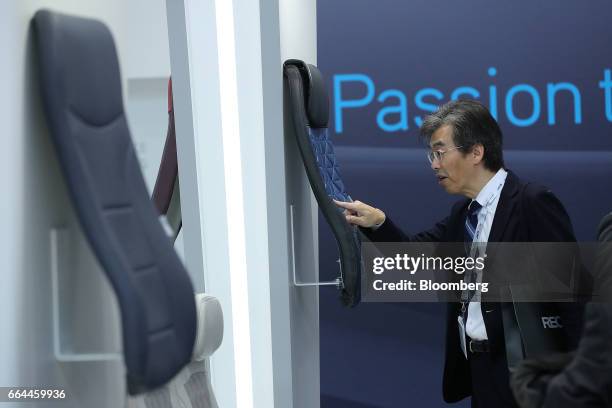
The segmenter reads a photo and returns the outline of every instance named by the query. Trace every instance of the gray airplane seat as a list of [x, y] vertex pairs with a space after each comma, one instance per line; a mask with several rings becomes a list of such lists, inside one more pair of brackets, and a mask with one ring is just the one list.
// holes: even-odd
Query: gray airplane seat
[[152, 199], [160, 214], [165, 217], [175, 240], [182, 226], [182, 217], [180, 207], [180, 196], [175, 125], [173, 102], [172, 81], [170, 78], [168, 84], [168, 123], [167, 134], [161, 161], [152, 196]]
[[182, 370], [167, 384], [148, 393], [139, 395], [128, 399], [127, 408], [218, 408], [212, 385], [209, 367], [209, 358], [221, 345], [224, 331], [223, 314], [219, 300], [213, 296], [201, 293], [196, 295], [196, 300], [198, 320], [198, 332], [193, 354], [193, 361]]
[[158, 220], [158, 214], [148, 194], [130, 136], [123, 106], [121, 81], [117, 56], [112, 35], [106, 26], [98, 21], [41, 10], [36, 13], [33, 23], [38, 55], [42, 97], [51, 134], [70, 195], [86, 237], [106, 274], [117, 297], [120, 309], [128, 392], [133, 395], [156, 388], [170, 380], [191, 360], [196, 334], [197, 317], [192, 283]]
[[287, 60], [284, 64], [284, 78], [286, 83], [288, 111], [297, 143], [310, 184], [319, 206], [336, 239], [340, 254], [341, 274], [341, 302], [347, 306], [354, 306], [360, 302], [360, 283], [362, 267], [360, 248], [360, 231], [346, 221], [342, 211], [333, 203], [332, 199], [340, 201], [352, 201], [346, 190], [339, 173], [339, 167], [328, 130], [329, 112], [329, 99], [322, 75], [316, 67], [299, 60]]

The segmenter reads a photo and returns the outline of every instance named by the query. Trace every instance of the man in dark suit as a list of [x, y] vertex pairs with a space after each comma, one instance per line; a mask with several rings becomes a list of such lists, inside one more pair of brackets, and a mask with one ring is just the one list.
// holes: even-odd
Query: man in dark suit
[[[504, 168], [502, 145], [502, 133], [496, 121], [482, 104], [470, 99], [448, 102], [424, 120], [421, 131], [430, 148], [428, 157], [438, 182], [448, 193], [466, 196], [451, 208], [450, 215], [429, 230], [413, 235], [403, 233], [383, 211], [358, 201], [350, 203], [335, 202], [345, 210], [347, 221], [361, 227], [363, 232], [374, 242], [384, 242], [528, 242], [576, 241], [568, 215], [560, 202], [547, 188], [531, 183], [524, 183], [513, 173]], [[472, 298], [473, 294], [461, 303], [448, 303], [445, 365], [443, 381], [443, 395], [446, 402], [455, 402], [472, 395], [472, 407], [485, 408], [517, 407], [509, 386], [509, 373], [506, 358], [504, 332], [500, 303], [486, 302], [486, 298]], [[580, 312], [569, 305], [566, 312], [561, 312], [568, 341], [574, 347], [578, 340], [580, 329]], [[465, 336], [465, 350], [461, 344], [460, 337]]]

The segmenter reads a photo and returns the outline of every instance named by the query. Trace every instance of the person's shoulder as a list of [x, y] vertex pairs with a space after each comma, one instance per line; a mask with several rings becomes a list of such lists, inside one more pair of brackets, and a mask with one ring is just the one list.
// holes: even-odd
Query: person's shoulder
[[547, 197], [548, 196], [554, 196], [554, 194], [550, 188], [544, 185], [534, 182], [526, 182], [523, 187], [523, 191], [524, 197], [531, 200], [535, 200]]
[[549, 187], [534, 181], [521, 179], [511, 172], [509, 172], [514, 179], [518, 190], [520, 191], [523, 198], [529, 201], [535, 201], [550, 198], [557, 198]]
[[565, 210], [560, 200], [548, 186], [532, 181], [520, 181], [519, 188], [521, 192], [521, 198], [523, 202], [523, 205], [533, 208], [557, 208], [564, 212]]

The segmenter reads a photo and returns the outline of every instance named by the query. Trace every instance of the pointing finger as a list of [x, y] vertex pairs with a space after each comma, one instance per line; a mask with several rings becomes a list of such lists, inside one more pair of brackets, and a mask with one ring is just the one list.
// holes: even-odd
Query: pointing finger
[[348, 202], [344, 202], [335, 200], [333, 200], [336, 205], [342, 208], [348, 209], [351, 210], [357, 210], [357, 204]]

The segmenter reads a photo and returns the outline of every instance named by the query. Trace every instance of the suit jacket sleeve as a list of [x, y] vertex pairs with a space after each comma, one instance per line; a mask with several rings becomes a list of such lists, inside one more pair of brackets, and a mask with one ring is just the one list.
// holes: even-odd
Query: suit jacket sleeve
[[400, 228], [395, 225], [391, 219], [387, 217], [383, 224], [375, 230], [368, 228], [361, 228], [361, 230], [372, 242], [438, 242], [443, 241], [448, 225], [449, 216], [439, 222], [432, 228], [414, 235], [410, 235], [403, 232]]

